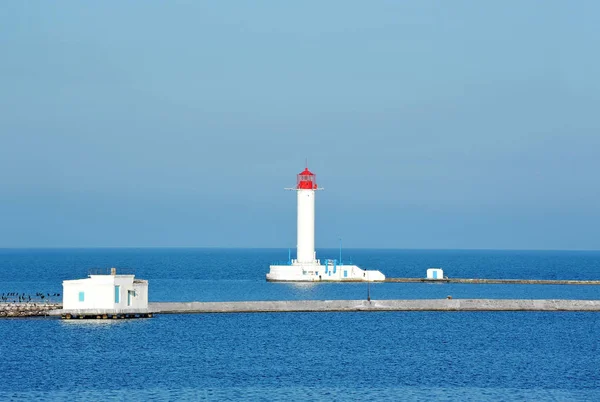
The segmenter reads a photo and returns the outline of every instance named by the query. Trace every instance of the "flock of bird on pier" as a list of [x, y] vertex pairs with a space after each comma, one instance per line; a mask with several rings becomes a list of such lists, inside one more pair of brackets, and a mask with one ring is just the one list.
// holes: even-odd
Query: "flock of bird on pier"
[[29, 294], [24, 293], [12, 292], [2, 293], [0, 296], [0, 301], [5, 302], [29, 302], [50, 301], [52, 297], [60, 297], [60, 293], [48, 293], [38, 292], [33, 296]]

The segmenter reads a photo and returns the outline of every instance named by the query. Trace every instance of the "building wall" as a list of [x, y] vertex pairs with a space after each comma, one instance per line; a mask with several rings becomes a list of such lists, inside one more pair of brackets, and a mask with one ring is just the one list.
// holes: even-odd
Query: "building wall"
[[[115, 302], [115, 293], [114, 286], [119, 284], [122, 288], [126, 281], [121, 276], [105, 275], [91, 275], [90, 290], [93, 292], [95, 305], [93, 308], [102, 309], [109, 309], [120, 308]], [[129, 281], [132, 281], [132, 276], [129, 276]]]
[[324, 265], [295, 263], [292, 265], [279, 266], [275, 265], [270, 266], [270, 271], [267, 275], [267, 280], [278, 281], [300, 281], [304, 282], [321, 281], [381, 281], [385, 280], [385, 276], [379, 271], [373, 270], [364, 270], [355, 265], [336, 265], [334, 270], [334, 265]]
[[427, 270], [427, 279], [443, 279], [443, 270], [438, 268], [431, 268]]
[[134, 291], [133, 284], [133, 275], [123, 276], [118, 275], [114, 277], [114, 286], [119, 286], [118, 292], [119, 294], [119, 299], [117, 303], [115, 296], [116, 291], [113, 286], [112, 293], [112, 300], [116, 309], [133, 308], [127, 305], [127, 292], [130, 290]]
[[[67, 281], [63, 281], [63, 309], [109, 309], [114, 308], [114, 286], [112, 281], [105, 280], [97, 276], [94, 278], [89, 278], [81, 280]], [[83, 292], [83, 301], [80, 301], [80, 292]]]
[[[63, 308], [67, 310], [74, 309], [117, 309], [140, 308], [147, 308], [148, 293], [146, 280], [134, 286], [134, 275], [92, 275], [88, 278], [79, 280], [63, 281]], [[118, 303], [116, 300], [116, 286], [119, 286], [118, 292], [119, 296]], [[80, 301], [79, 296], [80, 292], [84, 292], [84, 300]], [[132, 291], [130, 302], [128, 306], [128, 291]]]
[[[67, 309], [71, 309], [80, 308], [81, 305], [84, 308], [91, 308], [93, 298], [91, 294], [88, 289], [88, 283], [89, 279], [81, 279], [79, 280], [63, 281], [63, 308]], [[79, 302], [79, 292], [83, 290], [85, 297], [84, 302]]]
[[135, 298], [132, 299], [132, 304], [130, 308], [148, 308], [148, 281], [142, 281], [140, 282], [134, 282], [133, 287], [135, 294]]

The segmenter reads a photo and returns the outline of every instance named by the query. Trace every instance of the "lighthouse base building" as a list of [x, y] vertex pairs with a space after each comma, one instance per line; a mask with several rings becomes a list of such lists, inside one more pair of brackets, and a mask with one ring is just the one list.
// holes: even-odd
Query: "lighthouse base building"
[[346, 265], [339, 261], [330, 259], [321, 261], [316, 258], [314, 237], [315, 217], [315, 192], [320, 189], [316, 183], [316, 176], [306, 168], [303, 172], [297, 175], [297, 187], [288, 189], [297, 191], [297, 258], [288, 260], [286, 264], [270, 265], [270, 271], [266, 276], [267, 281], [315, 282], [320, 281], [384, 281], [385, 277], [380, 271], [372, 270], [364, 270], [355, 265]]
[[266, 275], [267, 281], [277, 282], [280, 281], [305, 282], [330, 281], [346, 281], [350, 282], [363, 281], [385, 281], [385, 275], [381, 272], [377, 270], [364, 270], [355, 265], [346, 265], [338, 263], [337, 260], [325, 260], [323, 263], [319, 260], [315, 260], [314, 264], [301, 263], [293, 259], [289, 265], [270, 265], [270, 272]]

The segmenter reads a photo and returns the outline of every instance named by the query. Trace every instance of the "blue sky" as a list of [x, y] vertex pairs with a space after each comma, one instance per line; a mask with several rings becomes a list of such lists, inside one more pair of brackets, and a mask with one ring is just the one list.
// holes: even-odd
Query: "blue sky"
[[346, 247], [542, 249], [600, 249], [600, 116], [599, 2], [589, 1], [452, 1], [344, 1], [284, 2], [117, 1], [111, 2], [6, 2], [0, 12], [0, 247], [176, 246], [221, 247], [295, 247], [295, 195], [282, 189], [293, 185], [306, 160], [325, 190], [317, 195], [317, 247], [335, 247], [341, 236]]

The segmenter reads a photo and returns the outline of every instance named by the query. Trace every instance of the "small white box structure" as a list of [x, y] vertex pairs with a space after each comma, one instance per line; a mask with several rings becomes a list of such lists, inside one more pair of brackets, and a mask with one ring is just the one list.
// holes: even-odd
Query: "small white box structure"
[[427, 269], [427, 279], [437, 280], [442, 279], [444, 279], [443, 270], [439, 268], [431, 268]]
[[116, 274], [116, 268], [111, 268], [111, 273], [98, 275], [92, 274], [86, 279], [68, 280], [63, 281], [63, 310], [85, 312], [142, 312], [148, 310], [148, 281], [135, 278], [133, 274]]

